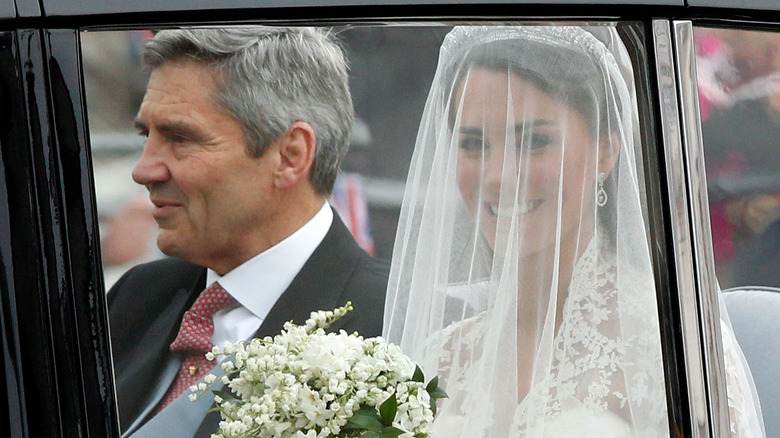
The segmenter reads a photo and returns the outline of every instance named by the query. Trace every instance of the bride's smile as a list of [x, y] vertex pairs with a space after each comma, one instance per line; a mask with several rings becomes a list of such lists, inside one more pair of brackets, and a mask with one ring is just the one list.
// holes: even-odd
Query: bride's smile
[[[457, 183], [462, 197], [488, 243], [494, 248], [497, 239], [508, 239], [510, 230], [520, 239], [520, 257], [554, 247], [559, 230], [563, 239], [562, 246], [567, 247], [567, 241], [579, 240], [581, 230], [590, 230], [586, 224], [594, 219], [582, 216], [582, 211], [592, 211], [595, 193], [597, 166], [603, 166], [608, 172], [612, 162], [599, 163], [599, 146], [582, 114], [557, 98], [541, 90], [539, 85], [514, 73], [475, 68], [466, 75], [459, 86], [456, 101], [460, 108], [460, 126], [456, 133], [459, 152], [457, 162]], [[517, 220], [516, 226], [504, 219]]]
[[484, 202], [484, 206], [493, 217], [512, 217], [515, 215], [523, 215], [529, 213], [539, 207], [544, 200], [535, 200], [529, 202], [519, 203], [514, 206], [506, 206], [500, 207], [498, 201], [494, 202]]

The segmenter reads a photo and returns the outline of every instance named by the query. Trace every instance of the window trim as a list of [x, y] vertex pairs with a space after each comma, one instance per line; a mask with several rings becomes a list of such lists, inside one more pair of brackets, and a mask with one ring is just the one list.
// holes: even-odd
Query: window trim
[[720, 326], [719, 289], [715, 275], [706, 186], [696, 74], [695, 51], [692, 22], [688, 20], [674, 20], [671, 29], [676, 95], [665, 92], [662, 101], [662, 116], [666, 113], [664, 128], [670, 130], [665, 137], [665, 148], [670, 209], [674, 212], [671, 216], [673, 244], [677, 266], [677, 278], [688, 376], [689, 394], [698, 398], [689, 400], [695, 436], [721, 436], [729, 432], [729, 415], [727, 402], [725, 370]]

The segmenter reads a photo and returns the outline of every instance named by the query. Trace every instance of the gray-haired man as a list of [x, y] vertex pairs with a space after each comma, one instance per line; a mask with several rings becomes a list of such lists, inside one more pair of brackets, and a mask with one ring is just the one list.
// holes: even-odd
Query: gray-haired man
[[156, 243], [171, 259], [135, 267], [119, 280], [108, 295], [121, 425], [126, 436], [206, 436], [217, 429], [213, 413], [204, 421], [206, 407], [190, 403], [182, 388], [209, 371], [171, 345], [184, 328], [183, 315], [200, 309], [199, 295], [216, 287], [228, 306], [209, 316], [213, 344], [275, 334], [286, 320], [303, 321], [312, 310], [330, 309], [351, 300], [357, 310], [344, 320], [341, 327], [368, 336], [379, 335], [387, 276], [357, 245], [326, 201], [347, 148], [353, 118], [345, 56], [326, 31], [309, 28], [253, 28], [162, 31], [147, 43], [143, 58], [153, 71], [135, 125], [147, 139], [143, 155], [133, 172], [134, 181], [147, 187], [160, 231]]

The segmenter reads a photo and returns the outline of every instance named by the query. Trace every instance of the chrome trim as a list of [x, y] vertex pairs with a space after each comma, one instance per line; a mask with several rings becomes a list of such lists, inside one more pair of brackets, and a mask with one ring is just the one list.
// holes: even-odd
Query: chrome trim
[[688, 202], [685, 178], [684, 159], [682, 149], [682, 133], [679, 123], [680, 119], [670, 23], [666, 20], [659, 19], [653, 21], [653, 42], [656, 60], [656, 70], [661, 110], [661, 126], [667, 181], [670, 217], [670, 229], [673, 240], [672, 250], [674, 257], [682, 333], [686, 375], [683, 381], [687, 383], [687, 394], [689, 394], [689, 404], [691, 436], [695, 438], [706, 438], [710, 436], [706, 395], [706, 382], [701, 354], [702, 350], [696, 290], [694, 265], [692, 251], [692, 238], [689, 225]]
[[704, 157], [701, 130], [696, 71], [696, 60], [693, 27], [691, 21], [674, 21], [675, 52], [677, 60], [684, 146], [683, 150], [687, 167], [693, 249], [701, 323], [704, 361], [707, 378], [712, 432], [714, 437], [729, 436], [729, 413], [727, 401], [725, 370], [720, 325], [719, 288], [715, 274]]

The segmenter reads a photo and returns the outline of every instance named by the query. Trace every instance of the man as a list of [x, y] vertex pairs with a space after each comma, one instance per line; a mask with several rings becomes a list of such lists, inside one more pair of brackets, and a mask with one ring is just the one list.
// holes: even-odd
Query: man
[[214, 364], [205, 366], [173, 347], [183, 339], [185, 321], [203, 306], [198, 297], [217, 292], [228, 306], [205, 318], [214, 330], [208, 340], [214, 345], [278, 333], [285, 321], [303, 322], [311, 311], [332, 309], [352, 300], [355, 309], [336, 327], [370, 336], [380, 335], [386, 275], [358, 246], [326, 201], [347, 146], [353, 118], [345, 56], [325, 31], [299, 28], [243, 28], [230, 30], [207, 29], [162, 31], [147, 43], [143, 58], [152, 71], [135, 125], [147, 139], [144, 152], [133, 173], [134, 180], [148, 189], [155, 219], [159, 226], [158, 247], [171, 258], [130, 269], [113, 287], [108, 298], [121, 426], [125, 436], [206, 436], [216, 431], [218, 415], [211, 413], [203, 423], [206, 407], [197, 407], [187, 399], [188, 379], [203, 377]]

